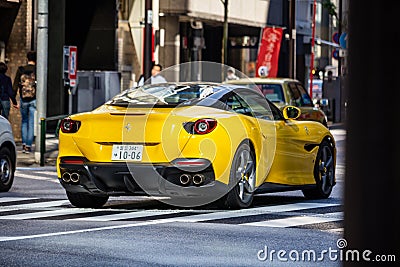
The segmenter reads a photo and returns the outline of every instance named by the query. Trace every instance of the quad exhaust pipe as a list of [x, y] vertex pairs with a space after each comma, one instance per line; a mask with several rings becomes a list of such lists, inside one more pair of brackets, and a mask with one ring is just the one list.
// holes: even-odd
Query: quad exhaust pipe
[[181, 185], [186, 186], [193, 182], [194, 185], [199, 186], [203, 184], [205, 180], [205, 176], [202, 174], [195, 174], [192, 176], [189, 174], [182, 174], [181, 176], [180, 174], [179, 180], [181, 184]]
[[80, 174], [75, 172], [72, 173], [68, 172], [64, 172], [62, 175], [62, 180], [67, 183], [71, 182], [75, 183], [79, 182], [80, 178]]
[[195, 174], [193, 177], [193, 183], [198, 186], [199, 185], [203, 184], [203, 183], [205, 179], [204, 175], [202, 174]]
[[187, 174], [182, 174], [179, 178], [181, 185], [188, 185], [191, 181], [191, 175]]

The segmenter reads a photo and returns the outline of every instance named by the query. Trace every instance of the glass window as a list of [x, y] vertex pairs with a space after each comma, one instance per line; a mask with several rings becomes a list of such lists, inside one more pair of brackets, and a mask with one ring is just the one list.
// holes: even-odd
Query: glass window
[[236, 92], [239, 99], [242, 104], [250, 108], [253, 116], [260, 119], [271, 120], [276, 120], [282, 118], [280, 111], [276, 108], [274, 110], [274, 104], [270, 103], [260, 94], [253, 92], [245, 90], [238, 90]]
[[290, 99], [289, 104], [295, 106], [300, 107], [309, 106], [313, 106], [310, 98], [307, 92], [301, 84], [295, 83], [289, 83], [289, 89]]
[[279, 84], [257, 84], [258, 87], [264, 96], [272, 102], [280, 103], [284, 103], [285, 102], [283, 93], [282, 86]]
[[300, 84], [297, 84], [297, 87], [300, 92], [301, 97], [303, 106], [313, 106], [311, 99], [308, 93], [304, 87]]
[[239, 100], [238, 96], [234, 95], [232, 95], [227, 99], [226, 104], [229, 110], [233, 110], [232, 111], [237, 113], [246, 115], [251, 116], [253, 116], [251, 109], [246, 102], [240, 101]]
[[206, 84], [192, 85], [177, 85], [173, 84], [167, 85], [146, 85], [125, 90], [111, 99], [106, 104], [123, 106], [134, 105], [146, 105], [169, 106], [174, 106], [188, 102], [198, 101], [204, 99], [209, 96], [220, 90], [214, 86]]

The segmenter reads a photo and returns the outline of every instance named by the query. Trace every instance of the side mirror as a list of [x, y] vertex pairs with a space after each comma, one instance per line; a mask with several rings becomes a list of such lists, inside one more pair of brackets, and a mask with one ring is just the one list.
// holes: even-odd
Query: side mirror
[[298, 108], [294, 106], [285, 106], [282, 111], [285, 119], [297, 119], [301, 114], [301, 110]]

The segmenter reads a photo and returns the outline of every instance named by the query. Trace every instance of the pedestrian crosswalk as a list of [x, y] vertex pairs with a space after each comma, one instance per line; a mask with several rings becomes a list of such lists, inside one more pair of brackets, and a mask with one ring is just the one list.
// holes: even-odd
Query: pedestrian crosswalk
[[96, 222], [119, 221], [123, 222], [142, 221], [146, 221], [152, 224], [169, 222], [184, 223], [214, 223], [235, 225], [247, 227], [312, 228], [328, 231], [332, 233], [342, 233], [342, 227], [343, 218], [342, 205], [339, 203], [333, 203], [313, 201], [306, 201], [291, 203], [258, 206], [246, 209], [236, 210], [228, 210], [185, 208], [178, 208], [164, 207], [148, 209], [138, 208], [132, 208], [130, 204], [109, 205], [100, 209], [80, 208], [73, 207], [67, 199], [52, 199], [21, 197], [3, 197], [0, 197], [0, 220], [54, 220], [77, 221]]
[[[243, 227], [297, 228], [317, 229], [337, 234], [343, 233], [343, 205], [338, 199], [316, 200], [308, 200], [296, 197], [270, 202], [261, 195], [261, 201], [257, 201], [254, 207], [237, 210], [220, 210], [215, 207], [197, 208], [181, 208], [166, 205], [152, 198], [143, 196], [122, 198], [112, 197], [103, 208], [94, 209], [86, 208], [77, 208], [71, 205], [67, 199], [62, 199], [58, 196], [52, 198], [36, 197], [28, 197], [9, 195], [0, 195], [0, 220], [51, 220], [94, 223], [99, 222], [114, 222], [129, 223], [136, 222], [153, 224], [170, 222], [183, 223], [210, 223], [232, 225]], [[16, 178], [31, 179], [59, 183], [55, 168], [27, 168], [19, 167], [16, 172]]]

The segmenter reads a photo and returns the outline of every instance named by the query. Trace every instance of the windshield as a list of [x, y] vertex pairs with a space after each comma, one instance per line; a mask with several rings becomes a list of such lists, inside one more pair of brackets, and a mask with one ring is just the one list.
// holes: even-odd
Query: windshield
[[266, 98], [272, 102], [279, 103], [283, 103], [285, 102], [283, 92], [282, 86], [279, 84], [247, 84], [246, 86], [253, 89], [259, 90]]
[[196, 100], [200, 100], [212, 94], [217, 90], [210, 84], [192, 84], [188, 85], [182, 84], [157, 84], [153, 85], [146, 85], [139, 87], [128, 89], [117, 95], [105, 104], [122, 106], [135, 105], [148, 105], [175, 106], [181, 104], [188, 104]]

